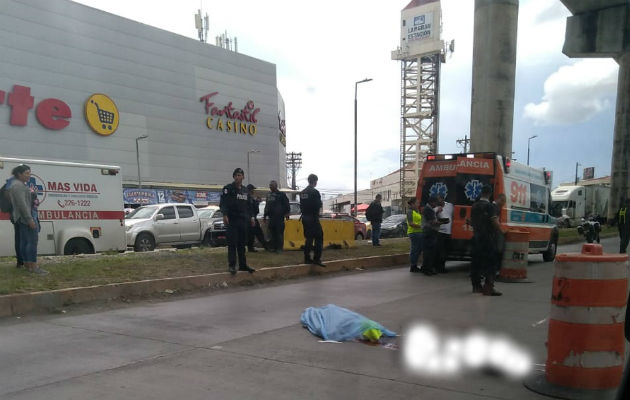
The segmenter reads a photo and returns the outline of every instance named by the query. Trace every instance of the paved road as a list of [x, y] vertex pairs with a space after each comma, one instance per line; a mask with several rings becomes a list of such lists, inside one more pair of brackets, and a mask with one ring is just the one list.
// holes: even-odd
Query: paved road
[[[528, 390], [520, 382], [471, 371], [456, 379], [427, 378], [406, 373], [400, 362], [402, 352], [356, 343], [331, 344], [321, 343], [298, 323], [303, 308], [334, 303], [357, 311], [397, 331], [416, 320], [431, 321], [441, 332], [462, 333], [473, 327], [481, 327], [489, 333], [503, 332], [531, 352], [535, 364], [545, 364], [547, 323], [543, 321], [548, 313], [553, 264], [542, 262], [541, 256], [533, 256], [527, 271], [533, 283], [499, 284], [505, 296], [494, 298], [471, 294], [464, 263], [449, 263], [450, 273], [431, 277], [409, 274], [407, 268], [305, 279], [284, 284], [238, 290], [228, 290], [205, 296], [182, 298], [156, 303], [146, 302], [116, 309], [87, 312], [79, 309], [61, 315], [0, 319], [0, 399], [187, 399], [388, 399], [544, 399]], [[614, 251], [618, 239], [603, 241], [606, 251]], [[580, 245], [560, 247], [560, 252], [576, 252]]]

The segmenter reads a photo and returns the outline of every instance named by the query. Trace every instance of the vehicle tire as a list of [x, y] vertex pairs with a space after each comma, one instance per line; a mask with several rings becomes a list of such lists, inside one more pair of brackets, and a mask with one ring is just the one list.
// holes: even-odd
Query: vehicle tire
[[363, 234], [359, 232], [355, 236], [355, 240], [358, 241], [362, 241], [363, 239]]
[[553, 238], [550, 242], [546, 251], [542, 253], [543, 259], [545, 262], [549, 262], [554, 260], [556, 255], [557, 249], [557, 238]]
[[204, 236], [204, 238], [202, 242], [201, 241], [201, 246], [208, 247], [212, 247], [212, 236], [210, 231], [207, 231]]
[[87, 239], [81, 238], [73, 238], [66, 243], [64, 247], [64, 255], [87, 254], [93, 254], [94, 250], [91, 244]]
[[146, 233], [140, 233], [137, 237], [135, 242], [134, 249], [136, 252], [153, 251], [155, 248], [155, 240], [150, 234]]
[[568, 219], [566, 220], [565, 221], [565, 227], [567, 228], [571, 228], [571, 224], [569, 219]]

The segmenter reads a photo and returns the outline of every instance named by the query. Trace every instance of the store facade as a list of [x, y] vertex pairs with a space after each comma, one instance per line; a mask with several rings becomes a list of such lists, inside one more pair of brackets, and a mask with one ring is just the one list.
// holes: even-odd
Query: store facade
[[217, 202], [219, 189], [231, 180], [233, 170], [239, 166], [247, 172], [246, 181], [264, 187], [273, 178], [286, 187], [286, 140], [284, 103], [277, 89], [275, 64], [270, 63], [158, 29], [69, 1], [7, 0], [0, 3], [0, 23], [2, 27], [0, 70], [0, 156], [95, 163], [121, 166], [126, 199], [140, 203], [179, 200], [201, 204]]

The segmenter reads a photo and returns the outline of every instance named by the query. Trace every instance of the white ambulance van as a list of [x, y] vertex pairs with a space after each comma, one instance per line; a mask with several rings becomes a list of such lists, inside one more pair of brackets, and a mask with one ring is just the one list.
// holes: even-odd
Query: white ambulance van
[[525, 231], [529, 234], [529, 254], [542, 254], [544, 261], [551, 261], [555, 258], [559, 233], [554, 218], [549, 215], [551, 184], [552, 177], [551, 172], [510, 161], [494, 153], [468, 153], [466, 154], [441, 154], [429, 155], [423, 164], [418, 183], [416, 196], [422, 205], [426, 204], [430, 196], [441, 196], [454, 205], [454, 213], [452, 221], [452, 234], [448, 257], [453, 260], [464, 260], [469, 258], [471, 254], [472, 227], [467, 223], [471, 216], [471, 205], [480, 197], [482, 185], [492, 185], [494, 196], [505, 193], [507, 200], [506, 206], [502, 209], [499, 219], [504, 228]]
[[[126, 250], [122, 188], [122, 179], [119, 167], [114, 166], [0, 157], [0, 184], [4, 185], [14, 167], [24, 163], [31, 168], [31, 180], [27, 183], [37, 191], [40, 203], [38, 211], [41, 227], [38, 245], [38, 255], [62, 255]], [[14, 233], [9, 214], [0, 212], [0, 256], [14, 256]]]

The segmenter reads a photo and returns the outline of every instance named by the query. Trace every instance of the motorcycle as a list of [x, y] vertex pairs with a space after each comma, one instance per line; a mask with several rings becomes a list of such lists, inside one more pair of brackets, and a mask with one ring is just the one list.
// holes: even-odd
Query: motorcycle
[[583, 218], [580, 225], [577, 228], [579, 234], [584, 236], [587, 242], [587, 243], [591, 243], [595, 242], [600, 243], [600, 237], [601, 227], [600, 223], [592, 218], [589, 218], [589, 220], [586, 220]]

